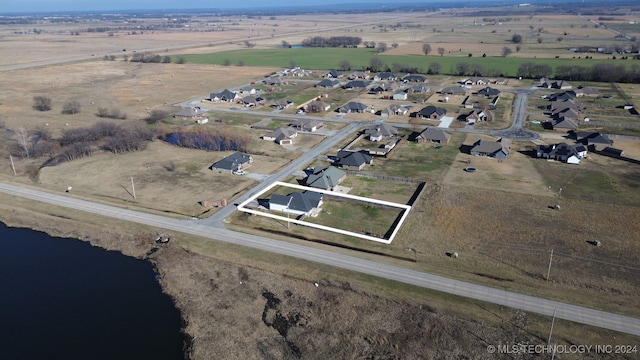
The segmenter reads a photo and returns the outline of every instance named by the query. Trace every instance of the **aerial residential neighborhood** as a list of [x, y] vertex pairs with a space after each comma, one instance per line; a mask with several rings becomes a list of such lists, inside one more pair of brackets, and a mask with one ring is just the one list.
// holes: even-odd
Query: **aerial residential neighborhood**
[[[0, 8], [0, 35], [6, 55], [0, 58], [0, 230], [4, 265], [17, 281], [4, 284], [7, 303], [0, 315], [8, 331], [0, 351], [7, 359], [47, 358], [63, 347], [71, 354], [90, 354], [125, 344], [150, 356], [105, 352], [105, 358], [230, 359], [341, 359], [636, 358], [640, 331], [639, 294], [640, 225], [633, 220], [640, 216], [640, 137], [639, 6], [632, 2], [599, 3], [592, 0], [567, 4], [438, 4], [419, 0], [408, 5], [380, 0], [334, 4], [219, 3], [212, 10], [189, 1], [162, 9], [134, 0], [130, 5], [97, 4], [92, 12], [61, 0], [56, 9], [33, 12], [31, 0]], [[123, 257], [143, 264], [150, 271], [97, 269], [102, 276], [68, 289], [37, 285], [28, 276], [71, 265], [73, 269], [48, 282], [56, 285], [85, 274], [86, 267], [120, 263]], [[165, 311], [111, 286], [124, 280], [148, 279], [149, 286], [126, 286], [164, 301]], [[87, 261], [91, 256], [63, 253], [61, 243], [78, 242], [117, 260]], [[106, 304], [143, 304], [144, 311], [123, 310], [109, 326], [103, 316], [115, 313], [88, 295], [95, 287]], [[36, 310], [52, 313], [53, 304], [71, 303], [84, 314], [66, 313], [51, 328]], [[126, 322], [138, 315], [151, 324], [148, 314], [167, 324], [129, 334]], [[16, 250], [32, 236], [44, 236], [49, 241], [20, 254]], [[103, 327], [76, 332], [83, 319]], [[587, 352], [592, 345], [618, 353]], [[96, 338], [114, 346], [97, 347]], [[33, 297], [33, 289], [51, 292]], [[176, 335], [168, 341], [160, 331]]]

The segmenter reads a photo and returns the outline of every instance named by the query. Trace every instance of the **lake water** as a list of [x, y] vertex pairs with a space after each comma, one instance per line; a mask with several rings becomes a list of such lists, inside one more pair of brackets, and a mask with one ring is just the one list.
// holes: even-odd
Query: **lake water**
[[138, 359], [184, 359], [183, 350], [184, 336], [180, 331], [181, 323], [180, 314], [169, 297], [162, 293], [152, 266], [149, 262], [124, 256], [117, 252], [102, 250], [82, 241], [50, 237], [46, 234], [26, 229], [9, 228], [0, 222], [0, 360], [21, 359], [55, 360]]

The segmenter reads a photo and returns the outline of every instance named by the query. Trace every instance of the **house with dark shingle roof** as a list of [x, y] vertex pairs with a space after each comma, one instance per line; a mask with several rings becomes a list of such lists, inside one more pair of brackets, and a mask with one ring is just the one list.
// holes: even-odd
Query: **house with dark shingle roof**
[[579, 164], [581, 159], [586, 155], [586, 150], [582, 153], [573, 145], [568, 144], [563, 142], [558, 144], [548, 145], [537, 145], [536, 156], [539, 158], [543, 158], [567, 163], [572, 164]]
[[416, 74], [407, 74], [401, 79], [405, 82], [412, 82], [423, 83], [427, 81], [427, 79], [424, 75]]
[[592, 88], [592, 87], [580, 85], [579, 87], [574, 90], [574, 92], [576, 95], [576, 97], [597, 97], [600, 95], [599, 90]]
[[346, 169], [355, 170], [361, 170], [366, 165], [372, 163], [373, 159], [370, 155], [360, 152], [356, 152], [350, 151], [340, 150], [337, 155], [334, 164], [339, 167]]
[[502, 92], [499, 90], [488, 86], [484, 88], [479, 90], [477, 93], [477, 95], [486, 97], [488, 98], [497, 96]]
[[294, 122], [289, 125], [299, 131], [302, 131], [313, 132], [317, 130], [323, 126], [323, 122], [315, 119], [301, 118], [303, 119], [298, 119]]
[[375, 76], [374, 75], [374, 80], [379, 81], [393, 81], [397, 80], [397, 76], [391, 72], [380, 72], [380, 73]]
[[562, 130], [560, 131], [574, 130], [578, 128], [578, 125], [577, 120], [569, 117], [560, 116], [552, 122], [553, 130]]
[[549, 96], [550, 101], [560, 101], [571, 100], [575, 99], [576, 95], [575, 92], [571, 91], [566, 91], [559, 93], [555, 93]]
[[474, 156], [479, 156], [494, 157], [500, 159], [507, 158], [510, 154], [510, 141], [507, 139], [499, 139], [496, 141], [489, 141], [480, 139], [474, 144], [469, 153]]
[[315, 167], [312, 173], [308, 175], [304, 181], [304, 185], [310, 187], [333, 191], [336, 186], [346, 177], [346, 172], [343, 171], [335, 167]]
[[251, 156], [245, 153], [240, 152], [236, 152], [226, 157], [211, 165], [210, 168], [212, 170], [222, 172], [228, 172], [230, 173], [237, 170], [243, 169], [247, 167], [251, 164], [253, 160]]
[[593, 150], [600, 150], [606, 147], [609, 147], [613, 145], [613, 141], [605, 134], [598, 132], [577, 132], [576, 135], [577, 141]]
[[338, 112], [343, 113], [361, 113], [365, 112], [368, 108], [368, 106], [362, 103], [358, 102], [349, 102], [338, 109]]
[[417, 112], [415, 113], [415, 117], [421, 118], [425, 118], [435, 120], [439, 120], [446, 115], [446, 109], [437, 107], [432, 105], [430, 105], [423, 108]]
[[331, 106], [330, 104], [322, 101], [316, 100], [317, 101], [312, 101], [308, 103], [308, 104], [304, 106], [304, 110], [307, 112], [316, 113], [321, 112], [328, 111]]
[[363, 89], [368, 87], [370, 83], [362, 80], [352, 80], [354, 81], [349, 81], [349, 82], [342, 86], [342, 88], [346, 90]]
[[343, 77], [343, 73], [341, 71], [337, 70], [332, 70], [325, 74], [325, 78], [331, 78], [335, 79]]
[[218, 102], [222, 101], [229, 102], [233, 102], [240, 98], [240, 97], [237, 93], [227, 89], [226, 89], [221, 92], [217, 93], [211, 93], [209, 99], [211, 101]]
[[303, 192], [294, 192], [287, 195], [273, 194], [269, 200], [269, 210], [283, 212], [297, 216], [312, 216], [319, 211], [319, 209], [322, 203], [322, 194], [314, 191], [307, 191]]
[[315, 85], [315, 87], [330, 88], [336, 88], [336, 87], [340, 86], [340, 82], [338, 80], [328, 79], [324, 79]]
[[443, 144], [447, 144], [450, 141], [451, 135], [444, 131], [435, 127], [426, 127], [414, 140], [419, 143], [428, 142]]

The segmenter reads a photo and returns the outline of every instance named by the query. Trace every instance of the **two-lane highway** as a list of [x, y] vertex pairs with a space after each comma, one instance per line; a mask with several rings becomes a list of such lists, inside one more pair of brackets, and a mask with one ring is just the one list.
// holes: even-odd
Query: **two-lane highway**
[[120, 208], [79, 199], [67, 194], [56, 194], [4, 183], [0, 183], [0, 192], [11, 195], [118, 219], [153, 226], [160, 228], [199, 236], [249, 247], [359, 272], [434, 290], [550, 316], [555, 312], [558, 318], [640, 336], [640, 319], [526, 295], [456, 280], [373, 261], [314, 248], [241, 233], [222, 228], [213, 228], [194, 220], [190, 221], [180, 220]]

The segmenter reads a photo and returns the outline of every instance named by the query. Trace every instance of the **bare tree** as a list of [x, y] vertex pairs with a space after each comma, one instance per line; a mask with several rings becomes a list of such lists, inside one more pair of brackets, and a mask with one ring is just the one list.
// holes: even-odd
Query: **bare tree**
[[384, 62], [377, 56], [375, 56], [370, 59], [369, 69], [374, 72], [382, 71], [385, 66]]
[[439, 47], [437, 50], [438, 54], [441, 56], [443, 56], [445, 52], [445, 49], [443, 47]]
[[377, 46], [377, 52], [380, 53], [384, 52], [388, 50], [388, 45], [384, 42], [379, 42]]
[[435, 61], [429, 64], [428, 73], [431, 74], [436, 75], [440, 73], [441, 68], [441, 64], [439, 62], [435, 62]]
[[522, 36], [518, 34], [513, 34], [511, 40], [512, 43], [518, 44], [522, 42]]
[[519, 52], [521, 50], [521, 46], [522, 45], [518, 44], [515, 46], [516, 52]]
[[506, 46], [504, 48], [503, 46], [501, 53], [503, 57], [507, 57], [508, 56], [512, 53], [512, 49]]
[[51, 110], [52, 106], [52, 103], [51, 98], [43, 96], [35, 96], [34, 99], [34, 103], [33, 107], [35, 110], [42, 111], [47, 111]]
[[149, 124], [155, 124], [160, 122], [171, 115], [167, 111], [163, 110], [152, 110], [151, 113], [143, 120]]
[[425, 55], [428, 55], [432, 50], [432, 48], [430, 44], [426, 43], [425, 42], [422, 46], [422, 50]]
[[338, 65], [339, 70], [344, 71], [350, 71], [352, 68], [351, 62], [347, 60], [343, 60], [339, 62]]
[[69, 101], [64, 104], [61, 113], [64, 114], [68, 114], [70, 115], [79, 113], [81, 108], [81, 104], [77, 101], [75, 100], [71, 100], [73, 101]]
[[21, 127], [15, 130], [15, 138], [17, 141], [21, 149], [25, 155], [25, 157], [30, 158], [30, 137], [27, 130], [26, 130], [22, 127]]
[[394, 42], [394, 43], [391, 44], [391, 46], [394, 50], [395, 49], [399, 46], [399, 44]]
[[556, 40], [559, 42], [560, 42], [564, 39], [563, 38], [562, 36], [558, 36]]

